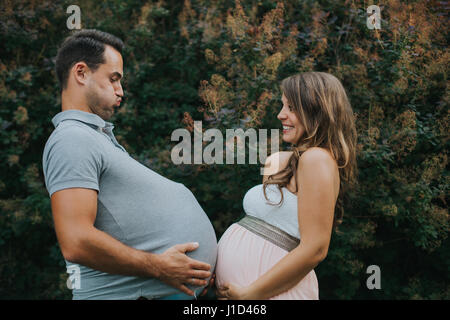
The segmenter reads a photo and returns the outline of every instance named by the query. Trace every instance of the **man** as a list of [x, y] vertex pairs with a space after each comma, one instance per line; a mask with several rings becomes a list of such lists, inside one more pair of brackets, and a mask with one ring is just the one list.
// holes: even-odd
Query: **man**
[[166, 179], [133, 159], [114, 137], [112, 123], [107, 121], [114, 113], [114, 107], [119, 106], [123, 95], [121, 80], [123, 76], [122, 41], [114, 36], [97, 30], [82, 30], [67, 38], [59, 49], [56, 61], [56, 71], [62, 90], [62, 111], [52, 119], [55, 129], [46, 143], [43, 155], [43, 168], [46, 186], [51, 198], [52, 211], [57, 238], [68, 269], [79, 271], [73, 290], [73, 299], [176, 299], [191, 298], [206, 286], [215, 266], [217, 250], [217, 240], [211, 223], [191, 192], [184, 185]]

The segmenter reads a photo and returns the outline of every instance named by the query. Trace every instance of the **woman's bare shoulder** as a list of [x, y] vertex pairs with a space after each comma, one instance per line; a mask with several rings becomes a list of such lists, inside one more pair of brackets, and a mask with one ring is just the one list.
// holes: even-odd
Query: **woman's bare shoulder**
[[308, 163], [323, 162], [327, 162], [331, 164], [334, 163], [335, 165], [335, 161], [330, 151], [324, 148], [318, 147], [312, 147], [303, 152], [299, 159], [299, 163], [303, 163], [308, 162]]
[[325, 148], [317, 147], [312, 147], [305, 151], [299, 158], [299, 164], [297, 168], [297, 178], [300, 182], [304, 180], [314, 181], [316, 182], [321, 181], [324, 183], [332, 183], [335, 190], [335, 199], [337, 199], [340, 185], [340, 178], [338, 165], [331, 152]]

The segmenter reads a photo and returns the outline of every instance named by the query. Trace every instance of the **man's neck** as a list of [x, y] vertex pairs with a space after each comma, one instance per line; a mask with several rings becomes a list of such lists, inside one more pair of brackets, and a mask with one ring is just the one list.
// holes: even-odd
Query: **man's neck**
[[88, 106], [84, 98], [84, 95], [80, 94], [74, 95], [76, 94], [71, 93], [66, 90], [65, 89], [62, 93], [61, 97], [62, 111], [73, 110], [78, 110], [90, 113], [93, 113], [91, 109]]

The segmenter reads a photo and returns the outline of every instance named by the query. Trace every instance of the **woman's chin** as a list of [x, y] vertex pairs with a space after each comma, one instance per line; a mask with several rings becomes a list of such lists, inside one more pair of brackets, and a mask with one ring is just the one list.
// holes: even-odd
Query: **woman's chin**
[[283, 141], [287, 143], [294, 143], [293, 139], [294, 140], [292, 137], [291, 137], [283, 135], [282, 138]]
[[288, 137], [282, 136], [282, 138], [283, 142], [284, 142], [294, 145], [298, 145], [300, 139], [297, 139], [293, 137]]

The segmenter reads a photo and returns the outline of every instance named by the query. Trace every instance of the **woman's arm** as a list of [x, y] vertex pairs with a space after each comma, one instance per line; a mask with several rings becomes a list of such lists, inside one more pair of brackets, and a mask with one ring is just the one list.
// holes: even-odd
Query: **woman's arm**
[[326, 257], [330, 240], [337, 192], [336, 187], [336, 176], [338, 172], [337, 165], [328, 152], [320, 148], [311, 148], [300, 157], [297, 173], [298, 189], [298, 216], [301, 239], [300, 245], [289, 253], [267, 272], [246, 288], [238, 288], [230, 284], [218, 292], [219, 295], [230, 299], [244, 299], [261, 300], [275, 296], [292, 288]]

